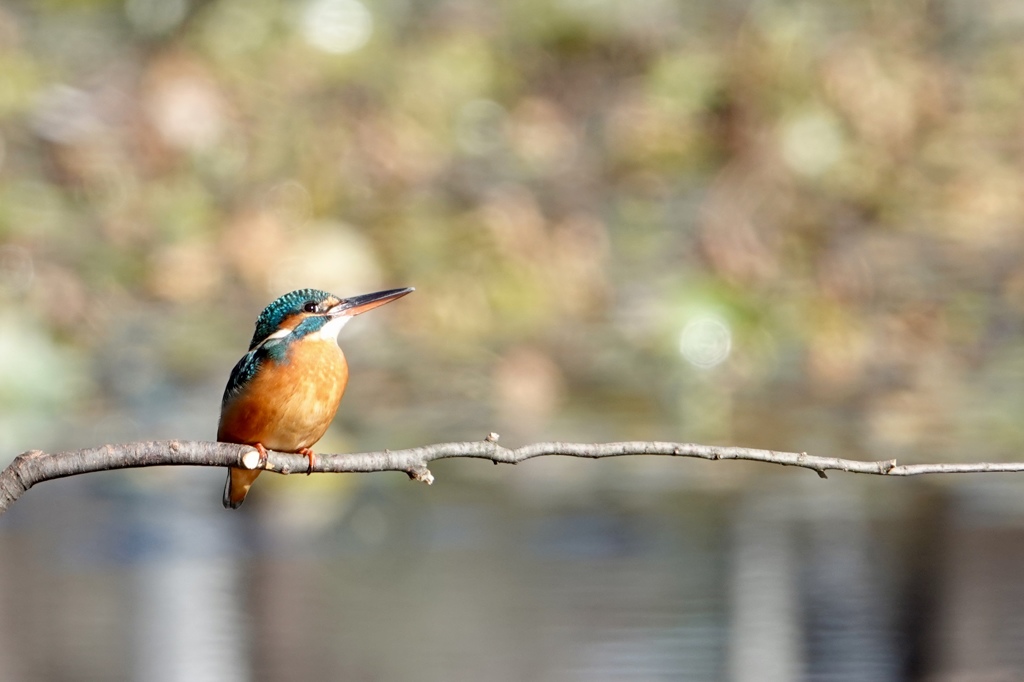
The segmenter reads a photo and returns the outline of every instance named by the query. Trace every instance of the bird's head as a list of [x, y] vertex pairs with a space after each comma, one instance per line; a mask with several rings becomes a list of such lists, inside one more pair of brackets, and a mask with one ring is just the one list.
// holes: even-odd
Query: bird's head
[[415, 290], [411, 287], [383, 291], [346, 298], [341, 298], [324, 291], [313, 289], [300, 289], [281, 296], [266, 307], [257, 319], [255, 332], [250, 345], [250, 351], [260, 345], [280, 340], [297, 340], [314, 333], [325, 338], [336, 338], [342, 327], [352, 317], [395, 300]]

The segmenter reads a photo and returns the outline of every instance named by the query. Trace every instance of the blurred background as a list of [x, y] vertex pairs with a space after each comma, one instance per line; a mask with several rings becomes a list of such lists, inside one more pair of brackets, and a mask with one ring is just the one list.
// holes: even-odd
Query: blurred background
[[[30, 447], [55, 451], [137, 439], [213, 439], [223, 387], [264, 305], [288, 289], [311, 286], [344, 296], [411, 284], [417, 293], [348, 325], [342, 336], [353, 380], [321, 452], [363, 451], [500, 435], [508, 447], [541, 440], [676, 440], [916, 462], [1017, 460], [1024, 441], [1024, 6], [1014, 0], [739, 0], [692, 2], [665, 0], [119, 0], [0, 1], [0, 465]], [[4, 680], [486, 680], [987, 681], [1024, 680], [1024, 483], [1013, 475], [889, 480], [740, 463], [638, 457], [598, 462], [548, 458], [510, 467], [460, 459], [436, 463], [432, 488], [393, 474], [262, 478], [238, 513], [221, 509], [222, 470], [171, 468], [95, 474], [40, 485], [0, 518], [0, 666]]]

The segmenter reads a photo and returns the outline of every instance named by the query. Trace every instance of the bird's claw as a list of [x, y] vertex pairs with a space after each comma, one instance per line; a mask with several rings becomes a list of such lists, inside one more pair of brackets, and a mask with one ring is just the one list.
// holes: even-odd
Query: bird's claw
[[308, 448], [304, 448], [299, 450], [299, 454], [306, 456], [308, 460], [307, 476], [313, 474], [316, 463], [316, 456], [312, 449]]
[[268, 462], [269, 455], [267, 450], [261, 443], [257, 443], [253, 446], [259, 454], [258, 466], [256, 467], [259, 469], [265, 469]]

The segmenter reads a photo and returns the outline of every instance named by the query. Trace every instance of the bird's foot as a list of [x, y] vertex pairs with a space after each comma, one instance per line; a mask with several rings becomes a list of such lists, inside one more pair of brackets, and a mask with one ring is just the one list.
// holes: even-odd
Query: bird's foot
[[259, 454], [258, 466], [256, 467], [259, 469], [265, 469], [267, 464], [269, 455], [267, 450], [261, 443], [257, 443], [253, 446]]
[[316, 456], [312, 449], [308, 448], [303, 448], [298, 451], [298, 453], [308, 457], [308, 462], [307, 475], [311, 475], [314, 470], [316, 462]]

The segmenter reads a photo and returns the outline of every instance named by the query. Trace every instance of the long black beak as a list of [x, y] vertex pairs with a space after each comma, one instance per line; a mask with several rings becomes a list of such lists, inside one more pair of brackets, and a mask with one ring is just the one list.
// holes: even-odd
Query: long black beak
[[355, 316], [378, 307], [402, 297], [414, 291], [412, 287], [393, 289], [361, 295], [344, 299], [328, 310], [327, 314], [333, 317], [342, 315]]

